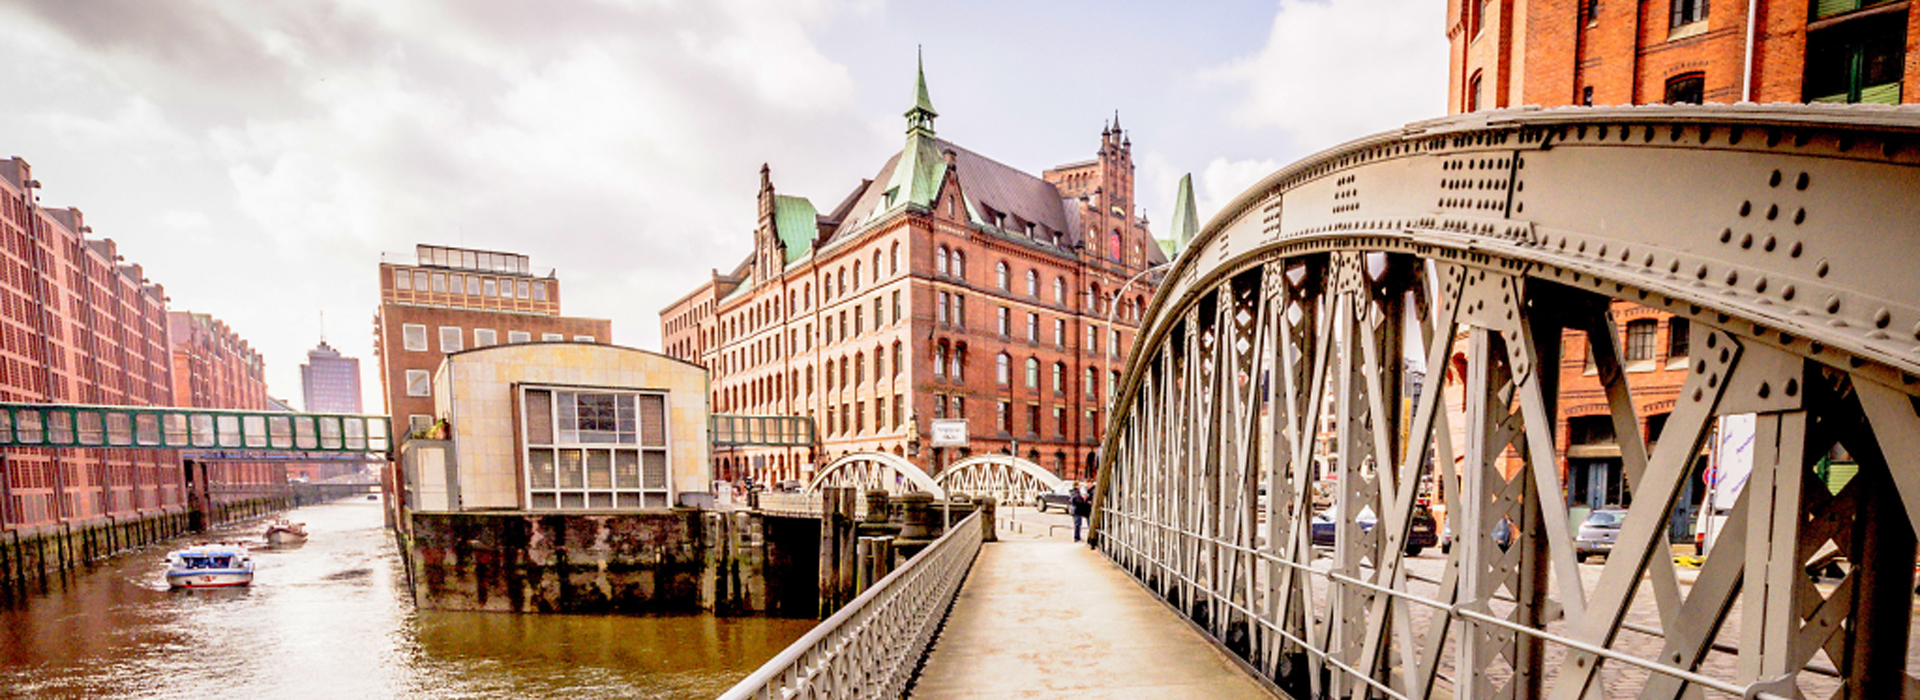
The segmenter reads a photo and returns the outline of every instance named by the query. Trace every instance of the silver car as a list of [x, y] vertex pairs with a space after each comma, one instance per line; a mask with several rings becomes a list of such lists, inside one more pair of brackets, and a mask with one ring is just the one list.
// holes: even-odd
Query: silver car
[[1602, 509], [1592, 511], [1584, 521], [1579, 525], [1576, 540], [1576, 558], [1583, 563], [1589, 556], [1609, 554], [1615, 542], [1627, 511], [1623, 509]]

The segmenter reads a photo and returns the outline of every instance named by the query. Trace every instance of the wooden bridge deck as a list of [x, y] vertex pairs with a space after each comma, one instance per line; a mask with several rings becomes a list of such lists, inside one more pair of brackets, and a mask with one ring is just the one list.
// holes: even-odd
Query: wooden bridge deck
[[1101, 555], [1080, 544], [1056, 541], [1017, 541], [985, 544], [910, 696], [924, 700], [999, 698], [1202, 698], [1217, 699], [1277, 697], [1218, 648]]

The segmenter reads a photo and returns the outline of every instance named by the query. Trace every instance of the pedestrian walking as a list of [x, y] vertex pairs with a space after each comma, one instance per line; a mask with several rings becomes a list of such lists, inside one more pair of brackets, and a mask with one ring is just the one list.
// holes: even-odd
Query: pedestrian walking
[[1074, 530], [1074, 542], [1082, 541], [1082, 529], [1084, 520], [1091, 515], [1091, 485], [1084, 490], [1077, 484], [1072, 491], [1070, 506]]

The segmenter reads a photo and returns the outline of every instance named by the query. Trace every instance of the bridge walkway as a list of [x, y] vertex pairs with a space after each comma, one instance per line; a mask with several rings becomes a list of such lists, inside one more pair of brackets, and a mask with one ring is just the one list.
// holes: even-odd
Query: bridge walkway
[[921, 700], [1001, 698], [1196, 698], [1220, 699], [1277, 697], [1273, 693], [1114, 564], [1086, 546], [1072, 542], [1027, 540], [984, 544], [909, 697]]

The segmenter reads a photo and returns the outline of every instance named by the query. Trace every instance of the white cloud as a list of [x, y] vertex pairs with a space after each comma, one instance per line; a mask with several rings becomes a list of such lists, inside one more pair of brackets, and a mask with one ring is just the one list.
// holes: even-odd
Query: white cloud
[[1444, 113], [1448, 59], [1444, 27], [1445, 3], [1432, 0], [1281, 0], [1266, 44], [1259, 50], [1206, 73], [1207, 78], [1244, 87], [1246, 97], [1230, 112], [1234, 121], [1246, 127], [1279, 129], [1289, 135], [1295, 147], [1311, 153], [1352, 139]]
[[1270, 159], [1254, 160], [1230, 160], [1223, 158], [1216, 158], [1210, 162], [1197, 179], [1195, 186], [1195, 204], [1197, 212], [1203, 222], [1209, 219], [1230, 201], [1263, 178], [1277, 170], [1282, 164]]

